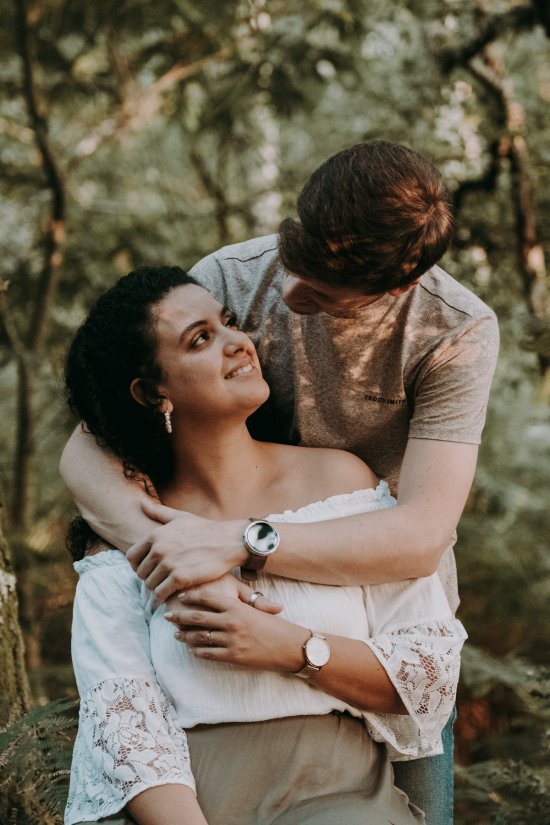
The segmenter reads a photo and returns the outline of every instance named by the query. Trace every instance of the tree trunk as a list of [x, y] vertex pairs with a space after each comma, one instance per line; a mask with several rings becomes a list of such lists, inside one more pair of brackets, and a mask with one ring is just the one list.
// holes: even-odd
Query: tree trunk
[[24, 662], [24, 645], [18, 617], [18, 603], [11, 554], [0, 523], [0, 671], [2, 675], [0, 697], [0, 729], [26, 712], [30, 706], [30, 690]]

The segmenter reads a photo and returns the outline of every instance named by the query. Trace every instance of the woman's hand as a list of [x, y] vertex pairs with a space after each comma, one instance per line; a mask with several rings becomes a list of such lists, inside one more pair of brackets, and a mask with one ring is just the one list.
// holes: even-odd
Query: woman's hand
[[[255, 669], [289, 672], [300, 670], [304, 661], [302, 647], [310, 634], [307, 629], [257, 608], [262, 596], [257, 599], [252, 608], [246, 601], [216, 590], [215, 583], [178, 595], [179, 607], [171, 607], [165, 618], [179, 628], [175, 636], [187, 645], [198, 658], [221, 662], [228, 662]], [[238, 581], [240, 593], [245, 587], [251, 596], [253, 591], [248, 586]]]

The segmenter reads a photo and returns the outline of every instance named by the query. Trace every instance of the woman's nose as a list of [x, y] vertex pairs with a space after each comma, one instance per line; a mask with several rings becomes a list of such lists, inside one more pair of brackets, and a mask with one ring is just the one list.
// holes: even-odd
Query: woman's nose
[[243, 332], [239, 330], [227, 328], [227, 336], [225, 344], [225, 348], [232, 353], [247, 349], [251, 344], [249, 337]]

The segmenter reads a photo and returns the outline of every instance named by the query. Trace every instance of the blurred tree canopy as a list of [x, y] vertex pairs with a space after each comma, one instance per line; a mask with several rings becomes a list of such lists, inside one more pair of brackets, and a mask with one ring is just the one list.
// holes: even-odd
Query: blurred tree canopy
[[64, 549], [64, 529], [72, 507], [56, 471], [60, 451], [74, 423], [65, 409], [60, 374], [70, 336], [97, 295], [135, 265], [160, 261], [188, 266], [218, 246], [275, 230], [282, 217], [293, 214], [295, 199], [308, 174], [332, 153], [361, 140], [380, 137], [409, 145], [434, 161], [451, 185], [457, 213], [456, 240], [442, 265], [498, 311], [503, 345], [475, 484], [459, 532], [458, 558], [464, 619], [473, 642], [465, 655], [459, 729], [459, 815], [464, 823], [550, 822], [549, 695], [547, 641], [550, 629], [549, 483], [550, 479], [550, 309], [544, 257], [550, 242], [550, 5], [544, 0], [319, 0], [303, 3], [292, 0], [118, 0], [0, 0], [0, 148], [2, 233], [0, 267], [0, 480], [7, 518], [5, 528], [14, 554], [29, 675], [37, 702], [74, 692], [69, 660], [69, 616], [74, 579]]

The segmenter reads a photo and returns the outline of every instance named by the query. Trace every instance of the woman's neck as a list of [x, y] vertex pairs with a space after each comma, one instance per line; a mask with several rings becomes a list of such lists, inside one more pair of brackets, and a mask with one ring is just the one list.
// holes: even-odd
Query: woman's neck
[[212, 518], [247, 517], [259, 489], [265, 486], [269, 472], [262, 457], [264, 445], [252, 439], [244, 422], [233, 425], [214, 427], [209, 425], [202, 430], [194, 425], [192, 437], [186, 436], [183, 427], [178, 434], [175, 427], [172, 437], [175, 454], [175, 470], [173, 478], [161, 493], [161, 500], [168, 505]]

